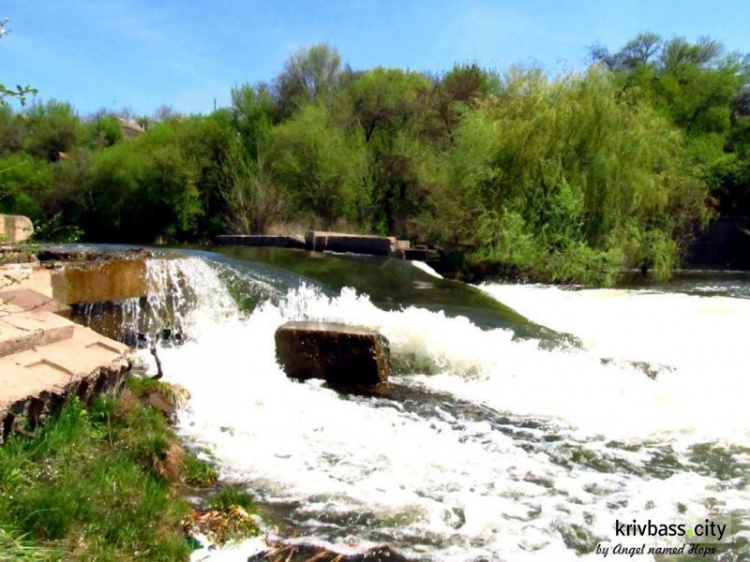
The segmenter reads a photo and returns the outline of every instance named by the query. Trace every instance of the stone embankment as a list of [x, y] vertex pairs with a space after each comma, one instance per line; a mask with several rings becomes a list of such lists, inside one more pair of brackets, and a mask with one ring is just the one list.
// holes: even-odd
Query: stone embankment
[[216, 240], [219, 245], [231, 245], [265, 247], [277, 247], [303, 249], [310, 251], [327, 252], [352, 253], [371, 255], [389, 256], [401, 259], [424, 260], [439, 253], [437, 249], [424, 246], [413, 248], [408, 240], [399, 240], [394, 237], [387, 237], [311, 230], [306, 232], [304, 236], [299, 235], [287, 236], [257, 235], [226, 235], [218, 236]]
[[130, 366], [127, 356], [128, 347], [69, 320], [71, 304], [108, 301], [145, 295], [147, 290], [145, 276], [145, 252], [120, 252], [104, 255], [90, 255], [83, 252], [58, 252], [42, 250], [30, 256], [26, 263], [13, 263], [0, 266], [0, 442], [4, 442], [12, 431], [24, 433], [32, 431], [47, 412], [57, 407], [70, 397], [76, 396], [85, 402], [95, 395], [118, 391]]
[[3, 442], [13, 430], [25, 431], [33, 430], [45, 413], [56, 407], [70, 397], [76, 396], [85, 401], [95, 394], [118, 390], [129, 367], [126, 357], [127, 347], [117, 342], [104, 337], [59, 315], [69, 313], [69, 309], [53, 300], [29, 289], [15, 289], [0, 292], [0, 419], [2, 423], [0, 438]]

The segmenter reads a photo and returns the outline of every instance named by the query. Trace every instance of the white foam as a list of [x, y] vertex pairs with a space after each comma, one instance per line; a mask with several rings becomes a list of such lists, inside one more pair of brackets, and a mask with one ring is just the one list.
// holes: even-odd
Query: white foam
[[[350, 289], [331, 299], [308, 287], [290, 291], [278, 305], [266, 303], [248, 316], [210, 313], [212, 305], [192, 317], [194, 338], [181, 347], [160, 352], [167, 378], [187, 388], [193, 397], [179, 416], [183, 433], [209, 448], [219, 461], [225, 477], [246, 481], [267, 502], [301, 502], [294, 514], [305, 539], [337, 547], [375, 544], [364, 533], [376, 529], [392, 543], [423, 544], [435, 560], [465, 560], [471, 556], [518, 560], [579, 560], [568, 539], [581, 529], [593, 540], [613, 540], [614, 517], [681, 519], [680, 504], [697, 517], [707, 513], [707, 504], [750, 510], [750, 492], [683, 467], [668, 478], [648, 468], [656, 455], [670, 453], [684, 466], [690, 466], [689, 446], [706, 441], [747, 445], [749, 424], [745, 378], [737, 378], [740, 365], [714, 362], [713, 370], [700, 375], [683, 361], [652, 379], [628, 364], [601, 364], [603, 352], [622, 360], [681, 359], [677, 351], [636, 341], [640, 333], [622, 329], [624, 312], [636, 314], [627, 304], [609, 309], [596, 298], [574, 319], [575, 306], [565, 307], [567, 294], [541, 287], [507, 293], [518, 296], [504, 301], [537, 321], [599, 340], [590, 350], [541, 350], [534, 341], [513, 341], [508, 330], [483, 331], [468, 320], [416, 308], [386, 312]], [[395, 358], [405, 372], [393, 379], [407, 387], [441, 393], [426, 413], [397, 402], [342, 396], [317, 382], [289, 382], [275, 361], [274, 330], [288, 319], [326, 320], [378, 328], [389, 338]], [[683, 323], [705, 316], [684, 311], [681, 300], [665, 294], [642, 305], [655, 316], [678, 312]], [[729, 323], [715, 321], [714, 328], [738, 326], [737, 309], [722, 301], [702, 303]], [[463, 413], [459, 400], [487, 410], [486, 419]], [[719, 390], [708, 388], [710, 380], [733, 381], [734, 387]], [[636, 340], [609, 344], [608, 330], [619, 336], [635, 335]], [[716, 345], [736, 341], [730, 335], [709, 340]], [[220, 282], [209, 275], [202, 281], [219, 291]], [[570, 318], [561, 322], [549, 309], [563, 302], [557, 313]], [[367, 525], [345, 522], [367, 513]], [[620, 441], [629, 447], [612, 447], [611, 440]], [[682, 324], [677, 329], [690, 336], [690, 330]], [[621, 298], [639, 301], [639, 294]]]
[[428, 274], [439, 279], [443, 279], [443, 276], [436, 271], [430, 266], [426, 263], [418, 260], [412, 260], [410, 263], [415, 267]]

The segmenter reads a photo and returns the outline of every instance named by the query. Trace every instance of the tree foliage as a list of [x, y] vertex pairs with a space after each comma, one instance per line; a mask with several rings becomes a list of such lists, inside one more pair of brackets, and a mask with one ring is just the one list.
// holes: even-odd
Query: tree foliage
[[91, 240], [152, 242], [157, 237], [175, 241], [203, 241], [225, 231], [259, 234], [286, 228], [329, 227], [405, 237], [417, 242], [437, 243], [469, 252], [470, 259], [492, 261], [506, 270], [537, 279], [609, 284], [623, 268], [641, 268], [666, 277], [680, 262], [693, 236], [714, 213], [750, 215], [750, 60], [705, 37], [695, 42], [643, 32], [614, 52], [603, 46], [591, 47], [592, 64], [586, 71], [552, 78], [539, 69], [510, 68], [503, 75], [464, 63], [438, 75], [383, 67], [353, 72], [333, 47], [319, 44], [292, 54], [274, 81], [232, 88], [231, 107], [205, 115], [180, 115], [166, 106], [151, 117], [136, 118], [147, 131], [124, 134], [119, 116], [103, 110], [81, 120], [70, 105], [56, 102], [36, 103], [18, 113], [7, 105], [0, 107], [0, 211], [25, 213], [59, 231], [80, 226]]

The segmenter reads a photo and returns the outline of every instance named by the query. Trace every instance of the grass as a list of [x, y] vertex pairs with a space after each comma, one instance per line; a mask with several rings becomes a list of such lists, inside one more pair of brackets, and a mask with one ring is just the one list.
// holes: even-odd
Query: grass
[[[61, 560], [187, 560], [193, 547], [183, 529], [195, 510], [182, 496], [185, 486], [209, 486], [217, 480], [215, 468], [182, 449], [165, 415], [140, 400], [148, 393], [160, 389], [169, 396], [166, 385], [131, 377], [121, 396], [116, 399], [100, 397], [88, 409], [73, 399], [58, 413], [49, 418], [33, 440], [16, 435], [0, 448], [0, 560], [42, 559]], [[246, 535], [257, 532], [251, 518], [240, 528]], [[225, 515], [237, 508], [223, 501]], [[249, 504], [239, 504], [246, 511]]]
[[0, 560], [5, 561], [24, 561], [47, 560], [63, 555], [58, 549], [41, 547], [27, 544], [25, 537], [16, 530], [12, 528], [8, 528], [4, 529], [0, 528]]

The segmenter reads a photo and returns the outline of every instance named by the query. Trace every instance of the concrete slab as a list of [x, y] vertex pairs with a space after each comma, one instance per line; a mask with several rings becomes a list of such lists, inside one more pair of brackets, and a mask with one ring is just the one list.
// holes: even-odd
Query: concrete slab
[[0, 214], [0, 242], [13, 244], [24, 241], [31, 237], [34, 231], [33, 223], [28, 217], [17, 215], [8, 215]]
[[52, 297], [52, 284], [50, 271], [41, 268], [35, 263], [22, 263], [18, 264], [9, 264], [0, 266], [0, 290], [4, 291], [20, 289], [29, 289], [42, 294], [48, 297]]
[[105, 383], [101, 379], [102, 374], [110, 378], [122, 377], [130, 365], [126, 357], [127, 347], [87, 329], [59, 317], [55, 317], [71, 326], [71, 334], [69, 338], [29, 349], [0, 358], [0, 419], [17, 416], [27, 411], [37, 401], [47, 402], [55, 397], [60, 398], [87, 389], [100, 390]]
[[396, 237], [386, 237], [367, 235], [363, 235], [311, 230], [306, 233], [305, 238], [308, 250], [319, 251], [343, 252], [389, 256], [396, 248]]
[[79, 264], [63, 262], [60, 266], [50, 270], [51, 278], [52, 296], [58, 301], [69, 304], [100, 302], [111, 301], [143, 296], [148, 293], [145, 259], [138, 258]]
[[13, 290], [0, 291], [0, 305], [4, 302], [8, 304], [13, 305], [25, 311], [51, 312], [58, 315], [69, 319], [71, 315], [71, 307], [62, 304], [45, 295], [30, 289], [15, 289]]
[[288, 236], [260, 235], [222, 235], [216, 237], [217, 243], [221, 245], [232, 245], [262, 247], [276, 247], [305, 249], [305, 240], [303, 236], [296, 235]]
[[41, 311], [25, 312], [20, 308], [7, 304], [0, 304], [0, 358], [34, 348], [51, 344], [72, 337], [75, 325], [71, 322], [53, 313]]

